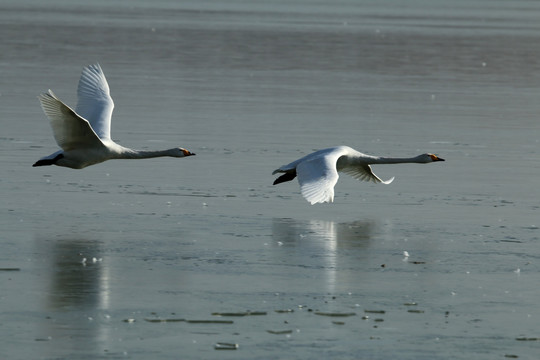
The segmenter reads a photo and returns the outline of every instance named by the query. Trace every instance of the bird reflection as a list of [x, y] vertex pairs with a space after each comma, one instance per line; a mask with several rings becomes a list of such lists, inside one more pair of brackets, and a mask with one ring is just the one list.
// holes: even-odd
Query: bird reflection
[[74, 307], [103, 308], [108, 306], [108, 277], [104, 268], [100, 263], [101, 244], [97, 241], [82, 239], [56, 239], [54, 246], [50, 248], [52, 253], [50, 257], [51, 265], [50, 289], [48, 302], [50, 307], [54, 309], [60, 309], [66, 307]]
[[44, 268], [48, 271], [41, 274], [40, 279], [45, 287], [45, 308], [49, 308], [51, 321], [43, 323], [44, 327], [40, 327], [39, 332], [42, 338], [63, 339], [64, 351], [84, 352], [91, 353], [96, 350], [95, 343], [106, 343], [110, 335], [99, 314], [109, 309], [110, 305], [110, 284], [109, 267], [101, 260], [102, 246], [101, 241], [91, 240], [81, 237], [65, 237], [57, 235], [50, 236], [40, 235], [37, 239], [36, 244], [38, 253], [43, 254], [48, 264]]
[[349, 254], [348, 250], [365, 248], [369, 246], [375, 222], [371, 221], [357, 221], [341, 223], [324, 220], [298, 220], [287, 218], [274, 218], [272, 236], [274, 241], [274, 245], [287, 247], [287, 260], [291, 266], [299, 266], [303, 268], [323, 269], [327, 291], [334, 292], [338, 269], [350, 267], [347, 262], [356, 259], [348, 255], [340, 256], [340, 251], [345, 250]]
[[274, 240], [283, 243], [294, 243], [306, 237], [309, 237], [326, 241], [326, 246], [330, 249], [335, 249], [339, 246], [344, 247], [357, 247], [368, 246], [372, 231], [375, 225], [374, 221], [356, 221], [340, 223], [326, 220], [297, 220], [289, 218], [274, 218], [272, 235]]

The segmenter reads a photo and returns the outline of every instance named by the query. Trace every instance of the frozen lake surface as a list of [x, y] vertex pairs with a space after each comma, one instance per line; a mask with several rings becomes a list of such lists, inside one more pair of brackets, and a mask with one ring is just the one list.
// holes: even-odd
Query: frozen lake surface
[[[0, 116], [3, 127], [0, 142], [2, 210], [0, 252], [0, 357], [7, 359], [280, 359], [491, 359], [504, 358], [537, 359], [540, 352], [539, 263], [540, 91], [540, 3], [527, 1], [499, 2], [480, 1], [343, 1], [327, 3], [308, 0], [252, 2], [248, 1], [168, 1], [94, 2], [10, 0], [0, 4], [1, 58]], [[183, 146], [198, 154], [193, 158], [111, 161], [81, 170], [53, 167], [31, 168], [36, 160], [57, 150], [51, 130], [35, 96], [50, 88], [70, 106], [76, 104], [76, 86], [83, 66], [99, 61], [108, 79], [115, 105], [112, 137], [122, 145], [148, 150]], [[273, 186], [272, 170], [314, 150], [344, 144], [366, 153], [383, 156], [411, 156], [430, 151], [446, 159], [445, 163], [373, 166], [380, 178], [397, 177], [390, 186], [361, 183], [343, 174], [336, 188], [335, 203], [311, 206], [300, 196], [297, 181]], [[239, 344], [235, 351], [216, 351], [218, 343]]]

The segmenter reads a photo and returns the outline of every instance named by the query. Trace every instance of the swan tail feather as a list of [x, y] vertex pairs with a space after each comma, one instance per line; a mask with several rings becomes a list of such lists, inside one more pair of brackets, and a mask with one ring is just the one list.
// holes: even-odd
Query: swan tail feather
[[32, 165], [33, 167], [46, 166], [55, 165], [57, 161], [64, 157], [64, 155], [63, 154], [59, 154], [53, 158], [44, 158], [39, 160]]
[[277, 178], [273, 183], [273, 185], [276, 185], [281, 183], [290, 181], [297, 177], [296, 172], [292, 173], [286, 173]]

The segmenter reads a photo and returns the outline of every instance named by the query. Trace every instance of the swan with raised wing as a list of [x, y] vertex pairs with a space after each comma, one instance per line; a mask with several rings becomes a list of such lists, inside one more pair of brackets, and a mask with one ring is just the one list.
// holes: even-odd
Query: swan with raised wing
[[338, 172], [343, 172], [357, 179], [377, 183], [390, 184], [395, 178], [384, 181], [374, 174], [370, 165], [377, 164], [422, 163], [422, 164], [436, 162], [445, 160], [433, 154], [428, 153], [409, 158], [398, 158], [370, 156], [357, 151], [347, 146], [338, 146], [317, 151], [281, 167], [275, 170], [272, 174], [285, 173], [274, 181], [273, 185], [293, 180], [297, 176], [302, 196], [312, 204], [328, 202], [333, 202], [334, 196], [334, 189], [339, 177]]
[[175, 148], [158, 151], [152, 151], [136, 150], [121, 146], [113, 141], [110, 136], [111, 120], [114, 104], [110, 94], [108, 83], [99, 64], [94, 64], [84, 68], [77, 89], [78, 101], [75, 111], [61, 101], [50, 89], [47, 93], [43, 93], [38, 97], [41, 103], [41, 107], [50, 121], [55, 139], [61, 150], [43, 158], [34, 163], [33, 167], [53, 165], [79, 169], [111, 159], [141, 159], [167, 156], [172, 157], [187, 157], [195, 154], [183, 148]]

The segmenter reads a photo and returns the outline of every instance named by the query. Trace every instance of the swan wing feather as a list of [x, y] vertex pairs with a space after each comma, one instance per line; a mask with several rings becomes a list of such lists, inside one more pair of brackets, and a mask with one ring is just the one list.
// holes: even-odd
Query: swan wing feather
[[301, 191], [303, 197], [312, 204], [327, 202], [333, 202], [334, 194], [334, 187], [338, 180], [339, 176], [336, 169], [336, 161], [335, 157], [327, 156], [322, 156], [301, 162], [297, 165], [296, 169]]
[[75, 112], [85, 119], [87, 119], [94, 131], [100, 139], [110, 139], [111, 119], [114, 106], [114, 103], [110, 95], [110, 90], [107, 81], [99, 64], [94, 64], [84, 68], [77, 88], [78, 101]]
[[383, 180], [373, 173], [371, 166], [367, 164], [358, 164], [356, 165], [350, 165], [340, 169], [340, 171], [349, 175], [358, 180], [376, 183], [390, 184], [394, 179], [394, 177], [386, 181]]
[[103, 143], [94, 131], [88, 121], [83, 118], [57, 98], [53, 92], [49, 89], [49, 93], [43, 93], [38, 97], [40, 101], [43, 110], [49, 119], [55, 139], [58, 145], [65, 151], [83, 147], [102, 147]]

